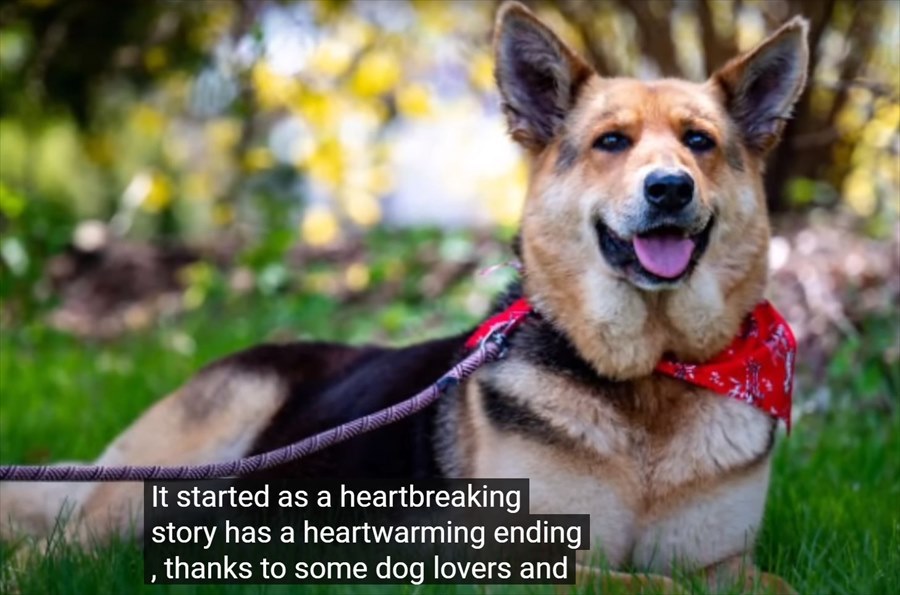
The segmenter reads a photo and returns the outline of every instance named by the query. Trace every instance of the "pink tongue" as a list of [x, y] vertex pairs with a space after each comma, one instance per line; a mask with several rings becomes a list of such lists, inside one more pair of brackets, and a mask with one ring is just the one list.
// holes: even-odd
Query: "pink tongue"
[[643, 267], [655, 275], [665, 278], [675, 278], [681, 275], [688, 268], [695, 245], [691, 239], [674, 236], [636, 236], [632, 241], [638, 258]]

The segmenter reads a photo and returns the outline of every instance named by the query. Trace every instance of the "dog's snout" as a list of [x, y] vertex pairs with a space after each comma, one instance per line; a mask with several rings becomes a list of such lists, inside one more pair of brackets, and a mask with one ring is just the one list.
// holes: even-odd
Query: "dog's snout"
[[693, 198], [694, 192], [694, 181], [687, 173], [679, 172], [653, 171], [646, 177], [644, 185], [644, 192], [646, 200], [658, 209], [668, 212], [677, 212], [689, 204]]

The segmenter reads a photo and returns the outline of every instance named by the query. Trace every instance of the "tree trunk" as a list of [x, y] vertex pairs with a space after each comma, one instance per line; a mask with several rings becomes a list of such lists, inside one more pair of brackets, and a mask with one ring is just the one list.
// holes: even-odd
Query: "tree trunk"
[[[797, 105], [793, 121], [786, 127], [782, 141], [770, 157], [768, 173], [766, 179], [767, 201], [771, 212], [778, 212], [787, 210], [789, 206], [785, 193], [787, 184], [790, 178], [795, 176], [814, 177], [817, 170], [831, 161], [830, 143], [813, 146], [803, 146], [797, 142], [798, 137], [808, 135], [821, 130], [822, 126], [831, 124], [817, 121], [812, 112], [809, 98], [812, 81], [810, 77], [806, 90]], [[789, 3], [790, 15], [802, 14], [810, 20], [809, 42], [810, 56], [809, 76], [812, 77], [818, 62], [818, 47], [822, 36], [834, 12], [836, 0], [795, 0]]]

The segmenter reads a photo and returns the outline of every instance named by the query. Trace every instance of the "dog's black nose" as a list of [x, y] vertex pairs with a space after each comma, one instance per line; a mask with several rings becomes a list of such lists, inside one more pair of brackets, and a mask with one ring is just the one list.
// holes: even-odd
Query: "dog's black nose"
[[659, 209], [668, 212], [677, 212], [690, 203], [694, 193], [694, 183], [692, 178], [684, 172], [674, 172], [656, 171], [651, 173], [646, 177], [644, 188], [646, 200]]

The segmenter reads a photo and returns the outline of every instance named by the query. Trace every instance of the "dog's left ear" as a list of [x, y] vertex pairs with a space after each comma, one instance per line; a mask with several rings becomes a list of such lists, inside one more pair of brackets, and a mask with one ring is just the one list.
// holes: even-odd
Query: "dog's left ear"
[[495, 75], [503, 101], [503, 108], [507, 118], [510, 134], [523, 147], [536, 152], [542, 149], [560, 133], [566, 115], [573, 106], [578, 89], [594, 71], [527, 8], [518, 2], [511, 1], [503, 4], [497, 13], [494, 47], [496, 64]]
[[753, 49], [733, 59], [713, 75], [710, 81], [724, 92], [727, 110], [739, 127], [746, 145], [753, 151], [763, 155], [773, 148], [779, 140], [785, 124], [806, 83], [809, 58], [809, 51], [807, 38], [809, 25], [806, 19], [798, 16], [793, 18]]

